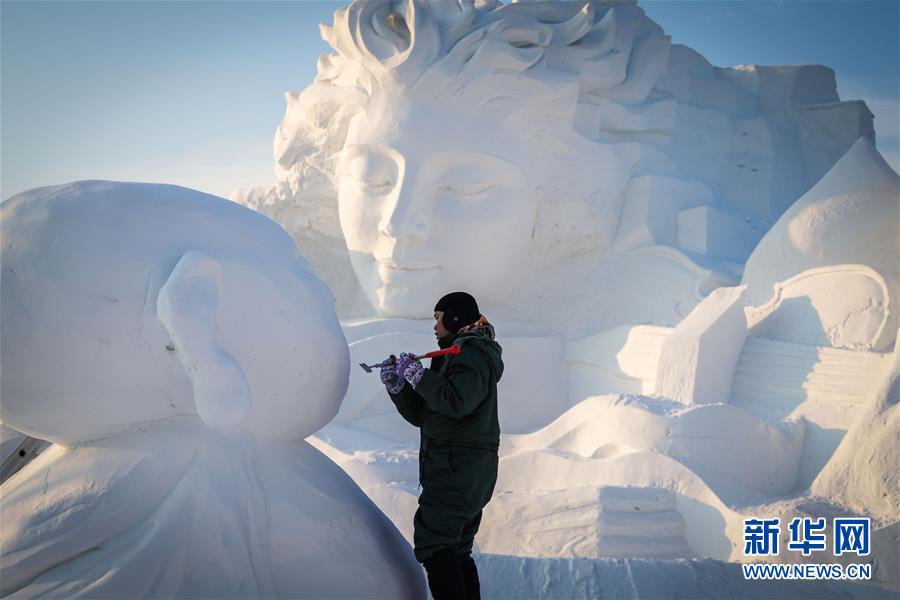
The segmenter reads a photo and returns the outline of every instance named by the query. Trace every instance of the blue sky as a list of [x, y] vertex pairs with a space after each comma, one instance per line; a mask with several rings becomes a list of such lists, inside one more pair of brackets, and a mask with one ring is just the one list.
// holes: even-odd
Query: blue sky
[[[284, 91], [302, 89], [313, 80], [317, 55], [330, 50], [318, 35], [318, 22], [330, 22], [334, 10], [345, 3], [317, 1], [297, 2], [48, 2], [1, 0], [0, 7], [0, 195], [3, 199], [28, 188], [80, 179], [108, 179], [175, 183], [226, 196], [235, 188], [272, 183], [272, 136], [284, 112]], [[898, 170], [898, 105], [900, 89], [900, 3], [893, 1], [677, 1], [640, 1], [643, 9], [671, 35], [673, 42], [694, 47], [714, 65], [757, 64], [824, 64], [836, 70], [841, 99], [865, 99], [875, 114], [878, 147]]]

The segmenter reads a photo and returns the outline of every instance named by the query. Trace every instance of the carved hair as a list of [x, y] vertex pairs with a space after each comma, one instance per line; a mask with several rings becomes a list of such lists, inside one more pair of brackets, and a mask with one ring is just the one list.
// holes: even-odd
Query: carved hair
[[[528, 123], [521, 129], [552, 133], [561, 147], [577, 146], [565, 155], [585, 162], [582, 173], [597, 173], [601, 166], [578, 144], [599, 140], [595, 118], [579, 118], [578, 111], [602, 110], [611, 103], [643, 103], [667, 65], [669, 38], [632, 2], [560, 1], [500, 3], [495, 0], [380, 1], [356, 0], [335, 12], [333, 26], [320, 25], [322, 37], [336, 52], [319, 57], [316, 81], [300, 93], [287, 92], [287, 110], [275, 138], [276, 173], [281, 181], [274, 190], [279, 199], [304, 204], [304, 212], [328, 211], [319, 220], [330, 221], [331, 208], [306, 206], [335, 196], [335, 170], [352, 116], [371, 109], [386, 98], [415, 97], [436, 105], [448, 100], [471, 111], [490, 111], [501, 122]], [[578, 220], [584, 242], [578, 243], [579, 231], [568, 231], [565, 247], [571, 251], [597, 244], [598, 230], [617, 223], [599, 225], [590, 204], [597, 194], [584, 198], [584, 182], [578, 184], [579, 193], [569, 193], [556, 181], [547, 198], [540, 198], [536, 239], [543, 235], [549, 246], [553, 248], [554, 210], [581, 210], [586, 218]], [[542, 144], [524, 139], [537, 167], [548, 162], [540, 156]], [[252, 192], [244, 201], [256, 208], [264, 208]]]

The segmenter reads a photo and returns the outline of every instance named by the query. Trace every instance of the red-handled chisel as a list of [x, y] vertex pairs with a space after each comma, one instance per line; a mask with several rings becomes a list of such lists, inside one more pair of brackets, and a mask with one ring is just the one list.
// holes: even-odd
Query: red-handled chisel
[[[445, 349], [434, 351], [421, 355], [414, 355], [410, 357], [414, 360], [419, 360], [423, 358], [431, 358], [451, 354], [457, 354], [460, 352], [460, 348], [457, 344]], [[374, 368], [381, 368], [397, 360], [395, 356], [391, 354], [391, 357], [381, 363], [377, 363], [372, 365], [367, 365], [363, 363], [358, 364], [368, 373], [371, 373]]]

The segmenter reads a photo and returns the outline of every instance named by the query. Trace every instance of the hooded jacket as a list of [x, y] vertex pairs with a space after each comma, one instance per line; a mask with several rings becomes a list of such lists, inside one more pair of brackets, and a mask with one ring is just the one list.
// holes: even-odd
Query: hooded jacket
[[499, 446], [500, 433], [497, 404], [497, 383], [503, 374], [502, 347], [495, 340], [494, 327], [487, 322], [466, 331], [445, 336], [438, 341], [442, 348], [456, 344], [460, 346], [460, 353], [432, 359], [431, 368], [425, 369], [415, 389], [407, 383], [398, 393], [390, 395], [401, 415], [410, 423], [420, 428], [423, 438], [440, 443], [491, 448], [496, 450]]

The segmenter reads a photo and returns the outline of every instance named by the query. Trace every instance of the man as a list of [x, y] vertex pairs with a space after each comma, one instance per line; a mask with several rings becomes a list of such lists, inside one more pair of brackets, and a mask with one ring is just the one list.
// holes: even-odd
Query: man
[[471, 556], [474, 538], [481, 521], [483, 507], [490, 501], [497, 478], [499, 439], [500, 434], [497, 404], [497, 382], [503, 373], [502, 348], [494, 339], [494, 327], [480, 314], [475, 298], [464, 292], [453, 292], [442, 297], [434, 307], [435, 332], [440, 348], [460, 345], [460, 353], [433, 358], [429, 369], [405, 353], [381, 371], [381, 378], [398, 410], [407, 421], [420, 428], [419, 472], [422, 489], [414, 519], [414, 555], [427, 571], [429, 586], [435, 600], [480, 599], [480, 586], [475, 563]]

